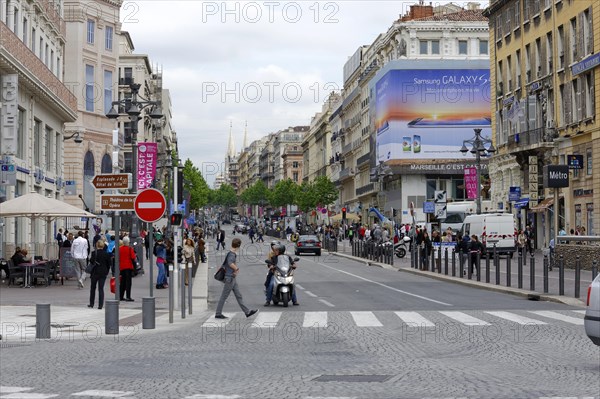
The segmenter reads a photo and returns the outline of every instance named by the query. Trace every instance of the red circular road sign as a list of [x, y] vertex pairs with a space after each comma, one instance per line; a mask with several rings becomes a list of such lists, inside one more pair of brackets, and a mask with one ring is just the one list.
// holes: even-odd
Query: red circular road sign
[[135, 199], [134, 204], [135, 211], [138, 218], [145, 222], [153, 223], [159, 220], [163, 215], [166, 209], [166, 201], [164, 195], [159, 191], [155, 189], [146, 189], [140, 192], [139, 192]]

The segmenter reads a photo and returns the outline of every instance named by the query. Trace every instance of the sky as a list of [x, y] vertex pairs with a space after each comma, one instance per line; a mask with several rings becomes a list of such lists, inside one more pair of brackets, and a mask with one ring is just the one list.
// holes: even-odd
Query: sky
[[[406, 13], [414, 2], [402, 1], [224, 1], [124, 0], [121, 10], [122, 31], [129, 31], [137, 54], [148, 54], [153, 65], [159, 65], [163, 73], [163, 87], [170, 90], [173, 116], [172, 124], [177, 134], [181, 161], [190, 159], [200, 170], [211, 187], [215, 176], [222, 171], [231, 123], [236, 152], [241, 150], [246, 122], [248, 143], [289, 126], [310, 125], [311, 118], [320, 110], [328, 94], [343, 88], [343, 65], [360, 46], [372, 44], [380, 33], [385, 33], [395, 20]], [[480, 1], [482, 8], [488, 3]], [[445, 1], [433, 5], [449, 3]]]

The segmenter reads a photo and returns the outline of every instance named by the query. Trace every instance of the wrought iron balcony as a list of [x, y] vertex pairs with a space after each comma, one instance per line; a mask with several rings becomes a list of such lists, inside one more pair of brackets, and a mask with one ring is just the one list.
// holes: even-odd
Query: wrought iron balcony
[[349, 178], [352, 175], [351, 170], [350, 168], [346, 168], [342, 170], [339, 175], [339, 179], [342, 180]]
[[507, 146], [510, 151], [530, 150], [536, 148], [549, 147], [553, 147], [553, 140], [558, 137], [558, 132], [553, 128], [538, 128], [508, 136]]
[[375, 185], [374, 183], [370, 183], [368, 184], [360, 187], [355, 190], [356, 194], [356, 196], [360, 196], [371, 192], [375, 190]]
[[359, 157], [356, 162], [356, 166], [358, 167], [364, 164], [369, 162], [371, 158], [371, 156], [370, 152]]

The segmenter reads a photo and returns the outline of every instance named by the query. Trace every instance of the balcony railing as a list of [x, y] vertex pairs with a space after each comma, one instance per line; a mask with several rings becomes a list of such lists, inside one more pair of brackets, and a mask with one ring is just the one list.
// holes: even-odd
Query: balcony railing
[[356, 196], [360, 196], [368, 193], [374, 191], [375, 187], [375, 185], [374, 183], [370, 183], [366, 185], [358, 188], [355, 190], [356, 194]]
[[345, 168], [340, 172], [339, 177], [340, 180], [345, 179], [349, 177], [350, 177], [351, 173], [351, 169], [349, 168]]
[[361, 156], [359, 157], [356, 162], [356, 166], [358, 167], [370, 161], [371, 155], [372, 154], [368, 153]]
[[556, 129], [550, 128], [538, 128], [534, 129], [508, 136], [508, 142], [507, 142], [509, 149], [513, 149], [518, 147], [535, 146], [535, 145], [542, 146], [546, 146], [548, 145], [543, 143], [552, 143], [554, 138], [557, 138], [558, 136]]
[[349, 143], [345, 145], [342, 150], [342, 154], [345, 155], [352, 150], [352, 143]]

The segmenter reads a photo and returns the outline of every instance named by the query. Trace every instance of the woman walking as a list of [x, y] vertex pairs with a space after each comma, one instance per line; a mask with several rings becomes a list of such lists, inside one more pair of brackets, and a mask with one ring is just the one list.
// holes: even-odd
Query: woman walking
[[167, 278], [165, 271], [165, 264], [167, 256], [167, 251], [161, 236], [156, 244], [154, 250], [154, 254], [156, 257], [156, 262], [158, 270], [156, 289], [163, 289], [168, 288]]
[[[129, 246], [130, 240], [128, 236], [124, 236], [122, 241], [122, 245], [119, 249], [120, 274], [121, 278], [120, 291], [120, 300], [130, 302], [135, 301], [131, 297], [132, 280], [134, 267], [133, 264], [136, 256], [134, 250]], [[125, 293], [127, 297], [124, 297]]]
[[96, 287], [98, 290], [98, 309], [102, 309], [104, 302], [104, 285], [110, 269], [112, 256], [104, 249], [106, 243], [102, 240], [98, 240], [95, 249], [91, 254], [90, 263], [94, 265], [91, 275], [90, 298], [88, 308], [94, 308]]
[[185, 265], [184, 274], [185, 285], [189, 285], [189, 278], [188, 276], [189, 270], [195, 262], [195, 249], [194, 242], [191, 238], [187, 238], [184, 243], [183, 250], [183, 256]]

